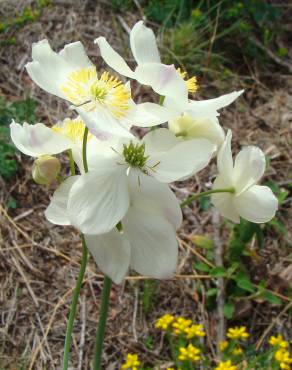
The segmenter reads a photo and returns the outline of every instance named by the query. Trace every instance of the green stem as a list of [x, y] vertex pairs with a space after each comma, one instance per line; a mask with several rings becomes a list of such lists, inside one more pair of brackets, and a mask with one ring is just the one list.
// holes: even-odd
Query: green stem
[[75, 165], [73, 157], [72, 149], [69, 149], [68, 151], [69, 159], [69, 163], [71, 175], [74, 176], [76, 173], [75, 169]]
[[83, 164], [85, 173], [89, 172], [88, 171], [87, 154], [87, 143], [88, 133], [88, 129], [89, 128], [85, 127], [83, 138], [82, 153]]
[[203, 192], [196, 194], [192, 195], [188, 197], [183, 201], [180, 203], [181, 208], [185, 207], [185, 206], [190, 204], [202, 196], [204, 196], [215, 193], [229, 193], [234, 194], [235, 192], [234, 188], [227, 188], [225, 189], [214, 189]]
[[111, 279], [106, 276], [105, 275], [104, 282], [102, 293], [102, 298], [100, 311], [100, 315], [98, 327], [96, 335], [96, 339], [95, 344], [94, 351], [93, 370], [101, 370], [102, 351], [104, 338], [105, 334], [106, 322], [108, 313], [110, 293], [111, 287], [112, 282]]
[[161, 95], [159, 98], [159, 105], [163, 105], [165, 97], [166, 96]]
[[85, 240], [83, 233], [81, 236], [82, 244], [82, 257], [80, 269], [74, 292], [70, 310], [66, 333], [64, 352], [63, 363], [63, 370], [67, 370], [69, 362], [69, 356], [71, 344], [72, 333], [74, 321], [76, 313], [77, 305], [79, 296], [86, 267], [88, 254], [87, 248]]
[[[69, 363], [69, 356], [71, 345], [71, 341], [74, 321], [76, 313], [78, 301], [83, 280], [86, 268], [88, 256], [88, 250], [86, 244], [85, 238], [83, 234], [81, 234], [82, 248], [82, 254], [80, 270], [78, 276], [72, 300], [70, 310], [67, 326], [66, 333], [64, 350], [63, 363], [63, 370], [67, 370]], [[82, 151], [83, 164], [85, 172], [88, 172], [87, 157], [86, 152], [88, 131], [86, 127], [84, 131]], [[68, 152], [69, 154], [69, 161], [71, 174], [73, 177], [76, 173], [74, 160], [71, 148]]]

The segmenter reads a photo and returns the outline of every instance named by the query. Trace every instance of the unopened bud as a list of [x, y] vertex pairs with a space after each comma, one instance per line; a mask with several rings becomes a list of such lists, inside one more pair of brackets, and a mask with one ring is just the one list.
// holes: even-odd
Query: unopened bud
[[60, 173], [61, 167], [60, 160], [55, 157], [48, 155], [43, 155], [35, 160], [32, 170], [32, 176], [35, 182], [42, 185], [47, 185], [51, 184], [54, 180], [56, 180], [59, 173]]

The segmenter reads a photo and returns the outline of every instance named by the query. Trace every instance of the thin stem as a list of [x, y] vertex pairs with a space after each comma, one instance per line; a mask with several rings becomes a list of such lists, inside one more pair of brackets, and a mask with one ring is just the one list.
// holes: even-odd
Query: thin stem
[[[65, 341], [63, 361], [63, 370], [67, 370], [69, 363], [69, 356], [71, 345], [71, 341], [74, 321], [76, 313], [78, 301], [83, 280], [86, 268], [88, 256], [88, 250], [86, 244], [85, 238], [83, 234], [81, 234], [82, 248], [82, 253], [81, 264], [75, 288], [71, 304], [69, 316], [67, 325]], [[84, 170], [86, 172], [88, 172], [87, 157], [86, 149], [87, 145], [88, 130], [89, 129], [85, 128], [83, 138], [82, 154]], [[74, 160], [72, 150], [68, 150], [71, 175], [73, 176], [76, 174]]]
[[108, 313], [110, 293], [111, 287], [112, 282], [111, 279], [106, 276], [105, 275], [104, 282], [102, 293], [102, 298], [100, 311], [100, 315], [98, 327], [96, 335], [96, 339], [95, 344], [94, 351], [93, 370], [101, 370], [102, 349], [103, 345], [107, 317]]
[[71, 175], [74, 176], [76, 173], [75, 169], [75, 165], [72, 152], [72, 149], [69, 149], [68, 151], [69, 159], [69, 163]]
[[215, 193], [230, 193], [234, 194], [235, 192], [236, 191], [232, 188], [228, 188], [224, 189], [214, 189], [203, 192], [196, 194], [192, 195], [188, 197], [183, 201], [180, 203], [181, 208], [185, 207], [185, 206], [190, 204], [202, 196], [204, 196]]
[[79, 296], [86, 267], [87, 262], [88, 252], [85, 240], [83, 233], [81, 236], [82, 244], [82, 257], [80, 269], [74, 292], [70, 310], [66, 333], [64, 352], [63, 363], [63, 370], [67, 370], [69, 362], [69, 356], [71, 344], [71, 340], [74, 321], [76, 313], [77, 305]]
[[162, 94], [159, 98], [159, 105], [163, 105], [165, 97], [166, 96], [162, 96]]
[[83, 164], [85, 173], [89, 172], [88, 171], [87, 154], [87, 143], [88, 133], [88, 129], [89, 128], [85, 127], [83, 138], [82, 153]]

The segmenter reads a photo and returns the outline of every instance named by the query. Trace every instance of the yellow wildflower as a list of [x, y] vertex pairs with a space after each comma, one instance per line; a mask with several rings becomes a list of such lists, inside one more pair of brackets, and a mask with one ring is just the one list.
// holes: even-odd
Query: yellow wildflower
[[249, 335], [246, 330], [246, 327], [244, 326], [239, 327], [229, 328], [227, 333], [227, 337], [231, 339], [238, 340], [240, 339], [245, 340], [249, 337]]
[[231, 361], [232, 360], [227, 360], [229, 361], [221, 362], [220, 362], [216, 368], [213, 370], [237, 370], [237, 366], [233, 365]]
[[275, 353], [274, 357], [277, 362], [279, 362], [280, 366], [280, 368], [286, 370], [290, 370], [290, 364], [292, 364], [292, 359], [289, 355], [289, 353], [286, 349], [280, 348]]
[[138, 358], [138, 355], [129, 353], [126, 358], [126, 362], [122, 365], [121, 370], [138, 370], [138, 366], [140, 365], [140, 362]]
[[179, 317], [175, 319], [175, 320], [172, 324], [173, 330], [176, 335], [182, 334], [185, 333], [186, 328], [190, 327], [192, 323], [192, 321], [188, 319], [186, 319], [182, 317]]
[[278, 336], [271, 336], [269, 339], [269, 343], [272, 347], [273, 346], [284, 348], [287, 348], [288, 346], [288, 342], [284, 340], [282, 335], [280, 334], [276, 335]]
[[221, 341], [219, 344], [219, 348], [221, 352], [224, 352], [227, 347], [228, 347], [229, 343], [229, 342], [225, 340], [226, 341]]
[[238, 348], [235, 348], [232, 352], [233, 355], [237, 356], [242, 354], [243, 352], [242, 348], [240, 347], [236, 347]]
[[155, 324], [155, 328], [164, 330], [165, 331], [169, 328], [170, 324], [174, 321], [174, 317], [173, 316], [169, 314], [165, 314], [157, 320]]
[[186, 327], [184, 331], [185, 334], [187, 339], [191, 339], [195, 337], [202, 337], [206, 335], [204, 331], [203, 330], [203, 325], [200, 325], [202, 324], [197, 325], [194, 324], [189, 327]]
[[179, 354], [178, 359], [182, 361], [188, 360], [189, 361], [195, 362], [200, 360], [201, 356], [200, 357], [201, 350], [191, 344], [190, 344], [186, 347], [180, 347], [179, 350]]

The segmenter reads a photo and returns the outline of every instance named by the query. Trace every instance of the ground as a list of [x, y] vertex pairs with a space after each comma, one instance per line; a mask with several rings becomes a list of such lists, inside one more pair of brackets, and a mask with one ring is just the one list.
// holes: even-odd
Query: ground
[[[76, 278], [78, 274], [81, 252], [80, 235], [72, 227], [58, 227], [50, 224], [43, 216], [53, 190], [36, 184], [31, 179], [31, 160], [17, 153], [18, 173], [6, 183], [0, 176], [0, 223], [1, 328], [0, 333], [0, 369], [61, 369], [66, 321]], [[153, 366], [159, 362], [162, 369], [171, 365], [160, 334], [154, 328], [154, 321], [165, 312], [188, 317], [204, 324], [207, 332], [206, 344], [215, 357], [217, 316], [216, 305], [207, 302], [206, 291], [216, 286], [216, 280], [205, 273], [194, 268], [194, 263], [206, 258], [206, 249], [195, 246], [193, 236], [205, 235], [222, 244], [225, 249], [229, 243], [230, 225], [221, 219], [217, 222], [210, 207], [205, 210], [202, 204], [195, 203], [184, 210], [185, 221], [178, 233], [180, 248], [180, 260], [176, 278], [169, 281], [155, 282], [131, 276], [121, 286], [114, 286], [111, 293], [111, 305], [105, 342], [104, 369], [118, 369], [126, 352], [139, 353], [143, 362]], [[30, 60], [31, 43], [47, 37], [55, 50], [72, 41], [79, 40], [84, 43], [90, 57], [100, 70], [105, 67], [92, 40], [101, 34], [132, 62], [129, 52], [127, 31], [141, 16], [141, 9], [135, 1], [134, 11], [117, 13], [107, 1], [71, 3], [57, 0], [41, 9], [41, 14], [32, 21], [26, 23], [15, 33], [16, 41], [4, 46], [3, 41], [12, 37], [12, 30], [0, 35], [1, 49], [0, 93], [10, 102], [31, 96], [37, 103], [37, 120], [50, 125], [67, 115], [66, 103], [45, 93], [32, 83], [23, 66]], [[233, 128], [234, 153], [243, 145], [258, 145], [269, 158], [269, 165], [263, 180], [275, 183], [284, 191], [291, 191], [292, 149], [292, 80], [286, 69], [276, 65], [271, 76], [262, 76], [258, 70], [251, 68], [248, 80], [239, 76], [228, 86], [220, 87], [220, 83], [212, 80], [210, 89], [206, 78], [200, 81], [199, 98], [213, 95], [214, 85], [221, 94], [244, 87], [247, 91], [237, 102], [223, 112], [220, 119], [225, 129]], [[259, 249], [253, 237], [246, 247], [254, 253], [244, 257], [254, 285], [264, 280], [271, 291], [282, 300], [277, 306], [258, 297], [243, 300], [235, 299], [235, 313], [227, 325], [246, 324], [255, 342], [262, 340], [263, 346], [269, 334], [280, 330], [287, 338], [291, 325], [289, 289], [291, 290], [291, 194], [288, 194], [278, 210], [284, 229], [269, 227], [264, 230], [264, 243]], [[89, 369], [100, 304], [100, 296], [103, 278], [91, 258], [84, 282], [74, 329], [71, 363], [72, 369]], [[212, 165], [187, 182], [174, 184], [173, 189], [179, 198], [208, 189], [216, 173], [216, 165], [214, 160]], [[3, 1], [0, 13], [8, 19], [22, 12], [29, 2]], [[150, 97], [149, 91], [134, 84], [134, 96]], [[7, 207], [7, 200], [12, 196], [18, 204], [15, 209]]]

